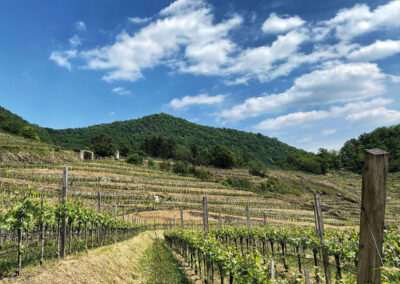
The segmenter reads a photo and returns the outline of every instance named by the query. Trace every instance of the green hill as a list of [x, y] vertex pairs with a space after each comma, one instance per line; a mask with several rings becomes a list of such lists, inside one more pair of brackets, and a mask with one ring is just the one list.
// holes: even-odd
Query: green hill
[[265, 164], [270, 165], [285, 159], [291, 155], [301, 154], [306, 153], [302, 150], [297, 149], [279, 141], [275, 138], [271, 138], [258, 134], [223, 128], [217, 128], [195, 124], [183, 119], [166, 114], [156, 114], [137, 119], [97, 125], [83, 128], [56, 130], [48, 128], [44, 128], [31, 124], [27, 121], [5, 109], [0, 106], [0, 130], [9, 133], [62, 146], [69, 149], [77, 148], [81, 149], [90, 147], [91, 140], [94, 136], [105, 133], [113, 137], [114, 141], [118, 144], [124, 141], [131, 141], [138, 147], [147, 136], [160, 135], [165, 138], [172, 138], [178, 146], [189, 147], [193, 144], [197, 145], [199, 149], [204, 148], [209, 148], [219, 144], [225, 145], [238, 154], [247, 154], [249, 158], [263, 161]]
[[357, 172], [362, 170], [364, 159], [364, 149], [379, 148], [384, 150], [390, 153], [389, 168], [390, 172], [396, 172], [400, 171], [400, 124], [395, 126], [387, 127], [381, 127], [376, 129], [370, 133], [365, 133], [359, 136], [358, 139], [350, 139], [345, 143], [340, 152], [343, 165], [346, 169]]
[[258, 134], [223, 128], [217, 128], [199, 125], [177, 117], [162, 113], [148, 116], [138, 119], [98, 125], [83, 128], [59, 130], [47, 129], [48, 133], [56, 144], [69, 148], [82, 148], [89, 147], [91, 142], [91, 138], [99, 134], [105, 133], [113, 137], [116, 143], [118, 143], [124, 140], [133, 142], [138, 146], [147, 136], [160, 135], [165, 138], [173, 138], [177, 145], [186, 147], [190, 147], [191, 144], [195, 144], [200, 148], [208, 148], [220, 144], [227, 146], [236, 153], [242, 153], [246, 152], [250, 158], [260, 160], [269, 165], [286, 158], [287, 156], [295, 154], [302, 154], [304, 151], [297, 149], [279, 141], [275, 138], [271, 138]]

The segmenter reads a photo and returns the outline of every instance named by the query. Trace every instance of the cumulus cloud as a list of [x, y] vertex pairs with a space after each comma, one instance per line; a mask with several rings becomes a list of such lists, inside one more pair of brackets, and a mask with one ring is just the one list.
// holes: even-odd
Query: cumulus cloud
[[112, 92], [120, 95], [127, 95], [131, 94], [131, 91], [127, 90], [123, 87], [114, 87], [112, 90]]
[[[327, 110], [314, 110], [306, 112], [301, 112], [289, 113], [289, 114], [280, 116], [276, 118], [267, 119], [254, 126], [255, 129], [265, 130], [276, 129], [293, 126], [302, 125], [309, 122], [316, 121], [328, 118], [346, 117], [345, 119], [353, 123], [358, 119], [354, 119], [363, 114], [373, 110], [377, 107], [389, 104], [393, 101], [381, 98], [377, 98], [370, 101], [360, 101], [346, 104], [343, 106], [334, 106]], [[328, 135], [333, 133], [324, 132], [324, 135]]]
[[147, 23], [153, 19], [150, 17], [141, 18], [139, 17], [129, 17], [129, 22], [133, 23], [134, 24], [142, 24]]
[[305, 24], [305, 21], [301, 19], [301, 18], [297, 16], [289, 17], [286, 18], [280, 17], [274, 13], [271, 13], [268, 19], [264, 22], [262, 26], [262, 30], [264, 33], [268, 33], [277, 34], [286, 32], [299, 27]]
[[344, 119], [352, 124], [367, 125], [373, 125], [377, 126], [390, 125], [400, 123], [400, 111], [395, 110], [391, 110], [384, 107], [380, 107], [369, 110], [366, 110], [361, 112], [350, 114]]
[[76, 47], [82, 44], [82, 41], [78, 35], [75, 35], [69, 39], [69, 42], [71, 46], [75, 48]]
[[336, 133], [337, 130], [335, 129], [326, 129], [322, 131], [322, 132], [324, 136], [328, 136]]
[[172, 107], [176, 109], [180, 109], [186, 107], [190, 105], [195, 105], [206, 104], [208, 105], [213, 104], [220, 103], [224, 101], [226, 96], [221, 94], [214, 96], [210, 96], [206, 94], [201, 94], [197, 96], [186, 96], [181, 99], [175, 98], [168, 104]]
[[80, 31], [85, 31], [86, 29], [86, 25], [83, 21], [79, 21], [75, 23], [75, 28]]
[[384, 41], [377, 40], [376, 42], [368, 46], [364, 46], [352, 52], [348, 55], [348, 58], [355, 61], [372, 61], [377, 60], [388, 57], [400, 52], [400, 40], [396, 41], [392, 40], [388, 40]]
[[253, 97], [246, 99], [244, 103], [223, 111], [220, 116], [225, 119], [236, 120], [258, 116], [264, 114], [281, 112], [292, 106], [312, 105], [350, 102], [376, 96], [382, 95], [385, 91], [383, 80], [385, 76], [377, 66], [376, 64], [366, 63], [350, 63], [346, 64], [338, 62], [332, 62], [323, 66], [323, 68], [301, 76], [295, 80], [294, 85], [285, 92], [278, 94], [267, 95], [259, 97]]
[[49, 59], [55, 62], [56, 62], [57, 65], [67, 68], [69, 70], [71, 70], [71, 64], [68, 60], [77, 56], [77, 51], [75, 50], [68, 50], [66, 51], [53, 51], [50, 55]]
[[378, 6], [375, 10], [371, 11], [368, 5], [364, 4], [358, 4], [353, 7], [339, 11], [335, 17], [323, 23], [325, 27], [320, 29], [323, 33], [327, 34], [327, 30], [334, 30], [337, 37], [343, 40], [350, 40], [355, 37], [363, 34], [381, 29], [396, 28], [400, 27], [400, 0], [395, 0], [383, 5]]
[[[87, 51], [81, 54], [88, 60], [87, 68], [97, 70], [108, 70], [107, 74], [102, 78], [107, 81], [122, 80], [135, 81], [143, 77], [142, 71], [147, 68], [151, 68], [159, 64], [166, 64], [177, 68], [184, 72], [207, 74], [215, 74], [219, 69], [220, 65], [225, 64], [228, 58], [227, 54], [236, 47], [227, 37], [229, 31], [242, 22], [242, 18], [236, 15], [229, 19], [218, 24], [213, 24], [213, 16], [211, 12], [211, 8], [206, 5], [204, 1], [196, 0], [178, 0], [160, 12], [161, 19], [149, 24], [133, 35], [129, 34], [125, 31], [118, 35], [115, 44]], [[184, 49], [184, 59], [177, 60], [173, 58]]]

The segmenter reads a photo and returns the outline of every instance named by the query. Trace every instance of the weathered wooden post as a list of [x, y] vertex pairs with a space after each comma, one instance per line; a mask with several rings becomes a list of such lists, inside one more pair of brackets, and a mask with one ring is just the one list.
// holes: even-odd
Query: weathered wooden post
[[123, 221], [125, 221], [125, 207], [122, 207], [122, 213]]
[[98, 212], [101, 213], [101, 194], [102, 193], [98, 192]]
[[176, 228], [176, 216], [175, 215], [173, 216], [174, 222], [174, 228]]
[[274, 260], [271, 260], [271, 268], [270, 266], [271, 270], [271, 280], [274, 281], [275, 279], [275, 273]]
[[369, 149], [365, 151], [365, 157], [364, 168], [362, 178], [361, 216], [360, 227], [359, 254], [358, 271], [358, 275], [357, 279], [359, 284], [370, 283], [381, 283], [381, 267], [383, 266], [382, 253], [384, 226], [384, 222], [386, 198], [386, 190], [388, 170], [388, 165], [389, 153], [379, 149]]
[[[65, 256], [66, 233], [66, 218], [64, 213], [63, 216], [61, 220], [60, 235], [60, 250], [59, 254], [61, 258], [64, 258]], [[64, 165], [63, 170], [62, 190], [61, 200], [62, 198], [62, 205], [66, 204], [65, 203], [65, 200], [67, 196], [68, 176], [68, 167]]]
[[[43, 265], [44, 254], [44, 250], [45, 234], [45, 225], [43, 220], [41, 220], [40, 223], [40, 244], [41, 248], [40, 261], [40, 265]], [[41, 209], [43, 213], [44, 205], [44, 201], [45, 200], [41, 199]], [[1, 235], [0, 237], [1, 239]], [[1, 243], [0, 245], [1, 247]]]
[[[323, 243], [324, 245], [324, 225], [323, 221], [321, 204], [320, 199], [320, 195], [316, 193], [315, 198], [315, 209], [316, 217], [315, 215], [316, 223], [316, 228], [322, 245]], [[326, 248], [323, 244], [322, 250], [323, 262], [326, 281], [327, 284], [331, 284], [331, 277], [329, 263], [329, 256]]]
[[304, 271], [305, 279], [306, 284], [310, 284], [311, 282], [310, 281], [309, 272], [306, 268]]
[[119, 160], [120, 158], [120, 151], [118, 150], [117, 149], [114, 156], [115, 160]]
[[264, 226], [267, 226], [266, 216], [266, 212], [264, 210], [263, 214], [264, 222]]
[[184, 209], [180, 208], [180, 213], [181, 225], [181, 229], [184, 229], [184, 223], [183, 214], [183, 210]]
[[205, 234], [207, 235], [208, 233], [209, 228], [208, 225], [208, 212], [207, 197], [203, 197], [203, 229]]
[[250, 219], [249, 208], [247, 204], [246, 207], [246, 217], [247, 221], [248, 233], [248, 238], [250, 235]]
[[117, 217], [117, 205], [118, 204], [114, 203], [114, 221], [116, 221]]
[[222, 221], [221, 214], [219, 211], [218, 219], [218, 223], [220, 230], [222, 227]]

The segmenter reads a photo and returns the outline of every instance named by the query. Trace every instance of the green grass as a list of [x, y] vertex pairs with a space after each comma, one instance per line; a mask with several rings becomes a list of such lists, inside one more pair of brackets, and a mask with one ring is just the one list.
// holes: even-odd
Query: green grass
[[190, 282], [187, 278], [180, 264], [173, 255], [171, 250], [162, 240], [157, 240], [145, 251], [144, 256], [141, 260], [140, 266], [145, 272], [146, 283], [151, 284], [163, 283], [164, 284], [168, 283], [179, 284], [189, 284]]

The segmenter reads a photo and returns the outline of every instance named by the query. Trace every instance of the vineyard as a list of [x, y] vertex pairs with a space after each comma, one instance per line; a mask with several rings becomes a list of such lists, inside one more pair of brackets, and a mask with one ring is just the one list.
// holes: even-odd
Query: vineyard
[[[344, 172], [337, 172], [322, 176], [270, 169], [265, 178], [253, 176], [245, 169], [224, 170], [209, 168], [212, 178], [208, 180], [202, 180], [192, 176], [181, 176], [159, 168], [159, 160], [152, 166], [136, 166], [109, 158], [91, 161], [79, 161], [75, 153], [58, 149], [53, 146], [0, 134], [0, 171], [0, 277], [9, 276], [27, 266], [39, 264], [46, 260], [62, 257], [61, 233], [62, 221], [66, 222], [65, 254], [70, 254], [92, 248], [107, 245], [130, 238], [142, 231], [180, 227], [182, 221], [184, 229], [167, 230], [165, 234], [166, 242], [180, 254], [201, 279], [215, 283], [265, 283], [273, 277], [278, 282], [304, 278], [306, 269], [314, 281], [324, 281], [324, 270], [320, 253], [321, 248], [327, 249], [334, 279], [347, 282], [355, 279], [358, 255], [358, 227], [360, 223], [361, 175]], [[399, 174], [389, 174], [385, 221], [386, 225], [383, 258], [387, 280], [393, 282], [400, 267], [399, 231], [400, 217], [400, 191]], [[248, 180], [255, 186], [277, 179], [281, 190], [264, 191], [233, 187], [222, 181], [234, 177]], [[321, 193], [322, 211], [325, 227], [324, 242], [320, 239], [313, 229], [315, 225], [314, 193]], [[207, 235], [196, 229], [203, 221], [203, 197], [207, 197], [211, 231]], [[68, 165], [67, 196], [62, 200], [63, 168]]]

